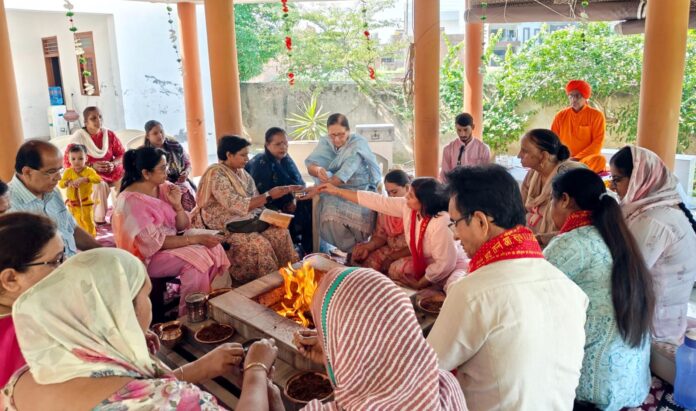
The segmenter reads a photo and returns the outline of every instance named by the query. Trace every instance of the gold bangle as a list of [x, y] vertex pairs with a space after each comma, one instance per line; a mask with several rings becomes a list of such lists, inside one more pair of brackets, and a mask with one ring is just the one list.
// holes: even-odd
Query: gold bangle
[[184, 379], [184, 373], [183, 366], [181, 366], [177, 369], [181, 372], [181, 376], [180, 381], [183, 381]]
[[243, 371], [245, 372], [251, 368], [256, 367], [261, 367], [268, 375], [269, 371], [268, 367], [264, 364], [260, 362], [254, 362], [245, 366]]

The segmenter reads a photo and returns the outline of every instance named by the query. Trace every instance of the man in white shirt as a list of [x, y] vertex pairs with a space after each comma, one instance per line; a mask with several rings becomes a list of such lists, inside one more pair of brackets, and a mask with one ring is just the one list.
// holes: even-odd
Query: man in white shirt
[[459, 168], [449, 173], [451, 226], [458, 236], [465, 251], [471, 259], [468, 276], [451, 285], [442, 310], [428, 338], [438, 356], [441, 368], [455, 370], [470, 410], [572, 410], [583, 358], [585, 337], [584, 326], [588, 298], [580, 288], [544, 259], [532, 232], [525, 226], [525, 211], [517, 183], [505, 169], [497, 164], [467, 168]]

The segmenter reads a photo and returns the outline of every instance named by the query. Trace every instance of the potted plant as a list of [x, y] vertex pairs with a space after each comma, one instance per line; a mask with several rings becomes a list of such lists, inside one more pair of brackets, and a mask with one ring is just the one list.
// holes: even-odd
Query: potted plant
[[[313, 94], [308, 102], [302, 103], [300, 112], [291, 114], [286, 120], [291, 129], [288, 134], [291, 139], [289, 147], [289, 154], [298, 165], [303, 164], [305, 159], [311, 154], [320, 138], [326, 135], [327, 131], [326, 124], [329, 114], [323, 111], [323, 107], [318, 102], [318, 98], [317, 94]], [[299, 168], [304, 171], [304, 166]]]

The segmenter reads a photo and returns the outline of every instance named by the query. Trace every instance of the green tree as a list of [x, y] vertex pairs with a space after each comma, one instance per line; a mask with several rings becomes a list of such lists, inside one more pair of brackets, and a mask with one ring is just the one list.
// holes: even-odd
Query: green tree
[[[510, 142], [517, 140], [526, 127], [526, 123], [535, 111], [522, 109], [522, 102], [535, 103], [542, 107], [562, 107], [568, 103], [563, 89], [567, 81], [573, 79], [584, 79], [593, 86], [591, 104], [603, 111], [607, 120], [607, 130], [624, 141], [633, 141], [637, 133], [638, 104], [643, 50], [643, 35], [624, 36], [615, 34], [608, 23], [589, 23], [550, 33], [543, 26], [540, 33], [514, 53], [510, 49], [502, 61], [492, 60], [501, 66], [488, 71], [486, 82], [489, 86], [485, 90], [486, 98], [484, 109], [484, 138], [497, 150], [505, 149]], [[696, 34], [691, 30], [688, 39], [688, 48], [679, 134], [679, 150], [685, 150], [696, 137]]]
[[235, 4], [235, 29], [238, 58], [238, 64], [240, 75], [240, 80], [245, 81], [255, 77], [263, 71], [264, 65], [277, 56], [281, 50], [283, 38], [282, 29], [281, 6], [277, 4]]

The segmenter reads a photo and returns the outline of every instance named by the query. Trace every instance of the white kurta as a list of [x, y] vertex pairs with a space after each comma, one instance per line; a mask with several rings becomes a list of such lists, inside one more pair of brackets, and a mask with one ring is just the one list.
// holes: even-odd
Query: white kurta
[[584, 353], [585, 332], [584, 327], [589, 297], [559, 270], [542, 258], [525, 258], [495, 262], [480, 268], [451, 286], [441, 312], [427, 339], [438, 355], [441, 368], [449, 370], [457, 369], [457, 377], [464, 392], [470, 410], [572, 410]]
[[[450, 219], [448, 212], [443, 212], [436, 217], [431, 219], [425, 232], [425, 237], [423, 241], [423, 253], [426, 259], [427, 267], [424, 276], [432, 283], [444, 284], [455, 270], [458, 271], [457, 276], [461, 277], [466, 272], [468, 260], [460, 243], [455, 241], [452, 232], [449, 228]], [[386, 197], [372, 192], [358, 191], [358, 200], [360, 205], [386, 215], [402, 218], [404, 223], [404, 231], [406, 242], [410, 245], [412, 218], [412, 211], [407, 205], [407, 200], [403, 197]], [[416, 222], [416, 242], [420, 241], [420, 215]]]
[[654, 336], [656, 340], [677, 344], [681, 343], [686, 329], [688, 304], [692, 289], [696, 280], [696, 258], [693, 254], [696, 250], [696, 235], [685, 215], [679, 208], [667, 206], [659, 206], [647, 210], [627, 220], [629, 228], [637, 242], [654, 282], [656, 300], [655, 315], [653, 320]]

